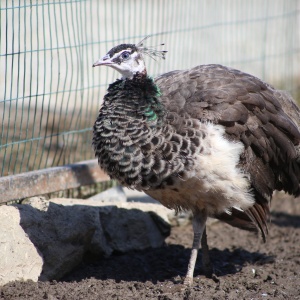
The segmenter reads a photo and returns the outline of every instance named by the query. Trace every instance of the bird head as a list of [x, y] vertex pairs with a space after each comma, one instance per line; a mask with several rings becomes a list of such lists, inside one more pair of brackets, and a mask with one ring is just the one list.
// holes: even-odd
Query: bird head
[[151, 36], [148, 36], [137, 44], [121, 44], [112, 48], [106, 55], [94, 63], [92, 67], [101, 66], [108, 66], [121, 73], [123, 79], [127, 78], [132, 79], [135, 74], [138, 73], [147, 74], [143, 55], [147, 55], [154, 59], [157, 57], [165, 59], [165, 53], [168, 51], [162, 50], [158, 50], [153, 47], [148, 47], [144, 46], [144, 41]]

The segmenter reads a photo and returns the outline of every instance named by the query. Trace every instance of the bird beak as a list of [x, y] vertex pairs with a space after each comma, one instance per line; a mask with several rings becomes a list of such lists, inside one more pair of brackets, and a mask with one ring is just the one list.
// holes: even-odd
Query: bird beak
[[101, 59], [100, 59], [93, 64], [93, 67], [105, 65], [109, 65], [113, 64], [111, 60], [110, 61], [110, 57], [108, 54], [106, 55]]

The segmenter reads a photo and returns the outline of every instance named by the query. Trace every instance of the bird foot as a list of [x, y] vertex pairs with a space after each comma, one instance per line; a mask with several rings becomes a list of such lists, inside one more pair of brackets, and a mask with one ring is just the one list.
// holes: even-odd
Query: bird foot
[[202, 268], [203, 270], [204, 275], [209, 278], [212, 278], [214, 274], [214, 269], [211, 263], [210, 262], [206, 264], [203, 264]]
[[185, 285], [183, 286], [190, 287], [191, 287], [193, 283], [193, 277], [186, 276], [183, 283]]

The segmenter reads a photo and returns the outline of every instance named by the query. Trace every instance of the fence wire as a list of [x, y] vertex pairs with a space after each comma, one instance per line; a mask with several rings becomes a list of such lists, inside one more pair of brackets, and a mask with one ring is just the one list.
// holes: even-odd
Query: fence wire
[[50, 1], [0, 0], [1, 23], [0, 34], [0, 117], [0, 172], [3, 176], [76, 162], [82, 160], [93, 158], [91, 143], [92, 135], [91, 130], [108, 83], [113, 81], [119, 76], [114, 71], [103, 68], [92, 68], [93, 62], [104, 55], [112, 46], [123, 42], [136, 43], [149, 33], [154, 35], [150, 42], [154, 45], [164, 42], [168, 51], [166, 61], [158, 62], [147, 60], [148, 73], [154, 76], [167, 71], [189, 68], [199, 64], [219, 63], [240, 69], [262, 78], [279, 88], [289, 90], [295, 98], [300, 96], [300, 2], [296, 0], [256, 0], [252, 1], [234, 0], [219, 1], [169, 0], [96, 0]]

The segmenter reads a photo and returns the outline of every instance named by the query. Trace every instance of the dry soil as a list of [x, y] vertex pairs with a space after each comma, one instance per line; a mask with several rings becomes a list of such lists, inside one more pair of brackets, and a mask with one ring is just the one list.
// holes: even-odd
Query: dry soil
[[263, 244], [261, 238], [252, 233], [239, 230], [217, 221], [208, 227], [208, 242], [210, 246], [210, 253], [216, 275], [213, 279], [205, 277], [201, 269], [201, 250], [195, 272], [194, 285], [190, 288], [185, 288], [181, 283], [186, 270], [192, 238], [192, 229], [190, 225], [173, 228], [171, 235], [164, 246], [158, 249], [148, 249], [144, 251], [125, 253], [117, 253], [108, 258], [97, 260], [87, 256], [82, 264], [70, 274], [60, 281], [46, 282], [12, 282], [0, 288], [0, 299], [47, 299], [51, 300], [64, 299], [189, 299], [300, 299], [300, 199], [292, 199], [286, 196], [277, 195], [272, 203], [272, 211], [269, 234], [267, 243]]

